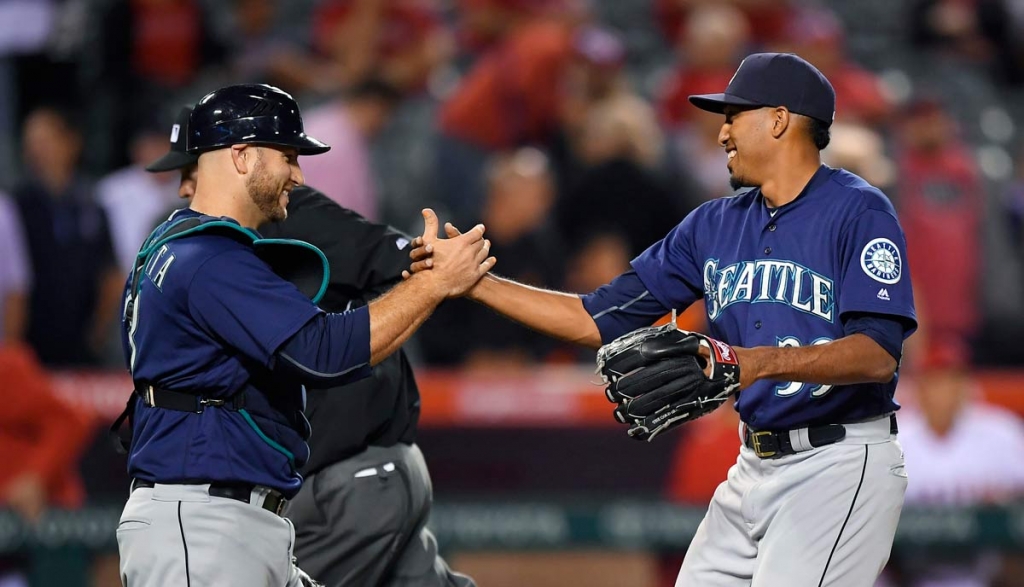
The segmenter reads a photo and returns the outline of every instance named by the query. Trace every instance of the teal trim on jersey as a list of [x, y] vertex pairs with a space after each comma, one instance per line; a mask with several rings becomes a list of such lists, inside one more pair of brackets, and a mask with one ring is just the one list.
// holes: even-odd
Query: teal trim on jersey
[[314, 304], [318, 304], [325, 294], [329, 284], [330, 268], [328, 260], [322, 250], [312, 244], [305, 241], [294, 239], [284, 239], [280, 238], [266, 239], [261, 238], [254, 241], [254, 247], [265, 244], [272, 245], [286, 245], [303, 247], [312, 251], [320, 258], [322, 265], [322, 280], [321, 285], [317, 292], [311, 299]]
[[278, 443], [267, 436], [259, 427], [245, 408], [238, 410], [238, 411], [262, 440], [268, 444], [272, 448], [283, 454], [288, 458], [290, 464], [294, 469], [295, 465], [295, 458], [294, 454]]
[[[169, 226], [159, 237], [155, 237], [155, 232], [151, 234], [137, 256], [142, 262], [136, 266], [140, 269], [148, 264], [150, 256], [166, 243], [187, 236], [214, 228], [226, 228], [236, 231], [248, 239], [251, 245], [255, 248], [261, 245], [296, 246], [312, 251], [316, 254], [321, 262], [321, 283], [316, 293], [310, 299], [315, 305], [323, 298], [329, 285], [330, 271], [329, 263], [324, 253], [318, 247], [307, 242], [295, 239], [264, 239], [256, 232], [232, 222], [221, 220], [204, 222], [194, 217], [178, 220]], [[198, 221], [198, 225], [175, 232], [176, 227], [183, 223]], [[136, 296], [143, 280], [139, 279], [133, 288], [132, 294]]]

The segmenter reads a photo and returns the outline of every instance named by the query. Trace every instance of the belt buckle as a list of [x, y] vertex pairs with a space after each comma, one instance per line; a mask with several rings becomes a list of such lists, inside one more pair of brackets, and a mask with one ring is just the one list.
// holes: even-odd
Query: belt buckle
[[283, 512], [287, 503], [287, 499], [280, 497], [278, 501], [277, 505], [273, 511], [279, 517], [283, 515]]
[[763, 451], [761, 447], [761, 437], [771, 435], [772, 431], [759, 431], [751, 433], [751, 440], [753, 445], [753, 449], [756, 455], [760, 458], [769, 458], [775, 456], [778, 452], [773, 450], [769, 451]]

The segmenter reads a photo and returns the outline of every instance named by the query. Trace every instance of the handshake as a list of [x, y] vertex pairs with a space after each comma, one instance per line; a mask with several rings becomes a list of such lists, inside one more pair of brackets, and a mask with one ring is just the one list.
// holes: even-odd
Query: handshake
[[447, 238], [438, 238], [439, 221], [433, 210], [427, 208], [422, 211], [424, 219], [424, 233], [412, 240], [413, 248], [409, 254], [412, 261], [409, 269], [403, 272], [403, 279], [410, 279], [414, 274], [423, 273], [423, 279], [430, 279], [439, 297], [450, 298], [464, 296], [496, 265], [495, 257], [489, 256], [490, 241], [483, 237], [485, 230], [484, 224], [478, 224], [463, 234], [449, 222], [444, 225]]

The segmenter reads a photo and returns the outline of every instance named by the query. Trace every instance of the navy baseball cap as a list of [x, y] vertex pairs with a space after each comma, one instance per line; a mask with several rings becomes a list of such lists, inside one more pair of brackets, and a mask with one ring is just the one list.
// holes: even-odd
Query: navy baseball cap
[[835, 114], [835, 91], [828, 79], [815, 67], [795, 54], [787, 53], [759, 53], [750, 55], [743, 60], [723, 93], [689, 96], [689, 101], [700, 109], [721, 114], [728, 105], [748, 107], [771, 107], [784, 106], [792, 112], [816, 119], [829, 125], [833, 122]]
[[186, 141], [189, 117], [192, 110], [192, 106], [184, 106], [179, 112], [171, 128], [169, 152], [147, 166], [145, 171], [154, 172], [161, 172], [179, 169], [194, 164], [198, 162], [198, 156], [186, 153]]

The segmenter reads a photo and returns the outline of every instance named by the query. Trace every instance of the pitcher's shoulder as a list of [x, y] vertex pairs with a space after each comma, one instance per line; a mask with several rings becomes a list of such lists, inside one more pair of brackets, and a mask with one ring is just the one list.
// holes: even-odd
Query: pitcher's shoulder
[[842, 169], [835, 169], [830, 179], [833, 185], [841, 191], [848, 213], [856, 215], [867, 210], [874, 210], [890, 214], [895, 217], [896, 211], [889, 197], [880, 189], [855, 174]]

